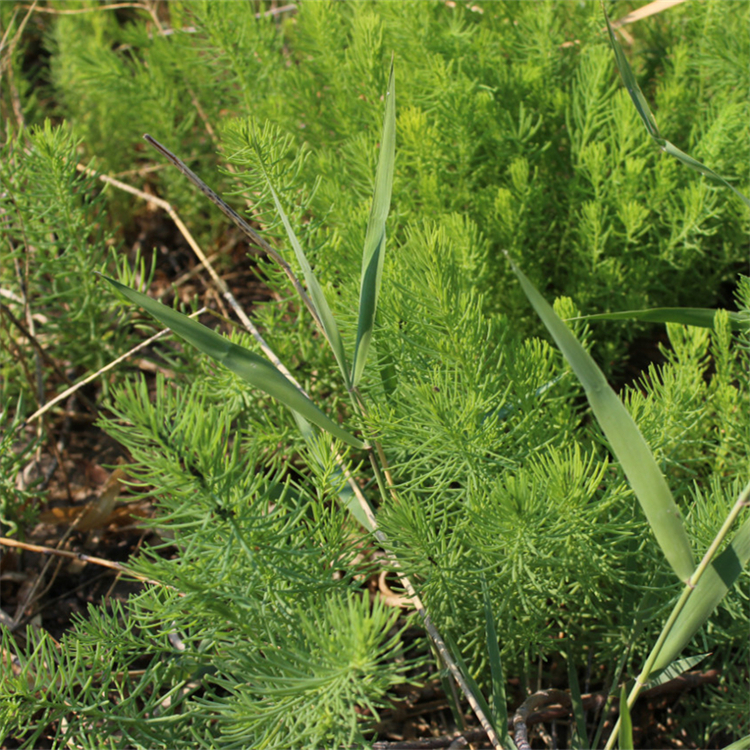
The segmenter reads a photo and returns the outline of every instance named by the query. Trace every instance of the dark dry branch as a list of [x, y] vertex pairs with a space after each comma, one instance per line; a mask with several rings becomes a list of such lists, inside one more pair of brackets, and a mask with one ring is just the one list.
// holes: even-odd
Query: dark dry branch
[[280, 266], [292, 283], [295, 289], [312, 316], [315, 323], [321, 333], [325, 338], [325, 332], [319, 317], [309, 296], [289, 265], [279, 253], [230, 206], [191, 170], [173, 153], [149, 135], [145, 134], [144, 139], [160, 152], [166, 158], [183, 174], [212, 202], [259, 248], [270, 256]]

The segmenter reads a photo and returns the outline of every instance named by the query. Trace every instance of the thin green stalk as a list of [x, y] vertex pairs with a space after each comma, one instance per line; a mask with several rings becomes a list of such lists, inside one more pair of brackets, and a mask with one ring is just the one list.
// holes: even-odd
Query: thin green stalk
[[[441, 658], [448, 667], [454, 679], [466, 697], [474, 713], [480, 722], [494, 748], [504, 750], [503, 746], [486, 714], [430, 617], [409, 578], [401, 572], [400, 565], [396, 556], [390, 549], [388, 538], [373, 519], [374, 525], [373, 534], [385, 550], [387, 559], [393, 567], [412, 604], [422, 619], [423, 623]], [[368, 443], [368, 453], [380, 492], [382, 501], [386, 501], [389, 493], [395, 502], [399, 501], [382, 446], [378, 440], [373, 440]], [[350, 390], [354, 410], [360, 418], [366, 416], [366, 408], [358, 391], [355, 387]], [[384, 482], [383, 473], [387, 479], [388, 485]]]
[[[716, 552], [727, 536], [730, 530], [743, 508], [747, 506], [750, 501], [750, 483], [748, 483], [740, 494], [735, 504], [694, 572], [687, 582], [680, 597], [663, 628], [661, 633], [632, 688], [627, 701], [628, 708], [632, 708], [641, 690], [646, 684], [662, 648], [680, 614], [684, 609], [697, 584], [712, 561]], [[619, 716], [604, 750], [613, 748], [618, 736], [620, 723]]]

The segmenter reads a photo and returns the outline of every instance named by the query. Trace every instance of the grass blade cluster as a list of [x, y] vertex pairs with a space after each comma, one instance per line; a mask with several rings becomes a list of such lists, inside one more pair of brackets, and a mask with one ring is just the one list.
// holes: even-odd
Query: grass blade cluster
[[350, 383], [347, 361], [343, 344], [337, 324], [324, 294], [277, 195], [267, 171], [264, 170], [265, 177], [273, 198], [276, 209], [282, 220], [287, 234], [303, 273], [313, 305], [342, 374], [348, 390]]

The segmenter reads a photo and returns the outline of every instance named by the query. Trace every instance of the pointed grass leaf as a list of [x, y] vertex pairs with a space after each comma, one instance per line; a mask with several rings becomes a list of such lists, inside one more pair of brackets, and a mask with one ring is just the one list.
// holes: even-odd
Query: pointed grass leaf
[[360, 382], [364, 369], [372, 335], [382, 275], [386, 237], [386, 220], [389, 213], [394, 173], [396, 120], [395, 115], [396, 98], [394, 65], [392, 60], [387, 91], [385, 97], [385, 114], [372, 205], [367, 228], [363, 253], [357, 336], [351, 380], [354, 387]]
[[498, 736], [503, 747], [511, 747], [511, 741], [507, 731], [508, 723], [507, 703], [504, 678], [501, 657], [489, 592], [485, 576], [482, 573], [482, 585], [486, 626], [487, 648], [492, 682], [492, 713], [487, 715], [491, 717]]
[[632, 722], [627, 700], [627, 691], [623, 683], [620, 698], [620, 711], [619, 746], [620, 750], [633, 750], [634, 746], [633, 743]]
[[[590, 321], [607, 320], [637, 320], [645, 322], [674, 323], [698, 327], [713, 328], [716, 310], [707, 308], [653, 308], [651, 309], [623, 311], [579, 316], [569, 319]], [[750, 329], [750, 315], [744, 313], [728, 312], [729, 325], [735, 330], [745, 330]]]
[[486, 700], [475, 679], [471, 674], [468, 666], [462, 656], [455, 640], [447, 631], [444, 635], [444, 639], [469, 688], [477, 702], [481, 710], [491, 723], [493, 728], [498, 736], [503, 736], [498, 730], [496, 718], [490, 710]]
[[612, 47], [614, 51], [616, 64], [625, 85], [639, 115], [650, 135], [662, 145], [664, 139], [661, 138], [657, 125], [646, 100], [639, 87], [625, 54], [616, 38], [606, 11], [602, 5]]
[[651, 677], [645, 687], [649, 689], [665, 683], [669, 681], [677, 678], [707, 658], [711, 654], [705, 653], [677, 660], [671, 663], [665, 668], [657, 674]]
[[750, 735], [748, 735], [723, 748], [722, 750], [750, 750]]
[[600, 369], [560, 318], [516, 265], [509, 259], [513, 270], [520, 282], [524, 292], [583, 386], [592, 409], [644, 512], [656, 539], [673, 570], [683, 582], [689, 578], [695, 567], [689, 541], [681, 516], [666, 482], [644, 438], [625, 406], [609, 385]]
[[606, 11], [602, 5], [611, 44], [614, 51], [616, 63], [622, 79], [628, 91], [636, 109], [648, 132], [651, 136], [664, 151], [676, 158], [690, 168], [709, 178], [718, 182], [729, 188], [744, 202], [746, 206], [750, 207], [750, 200], [733, 186], [725, 179], [703, 164], [679, 149], [670, 142], [661, 136], [652, 113], [644, 96], [638, 85], [626, 56], [616, 38]]
[[229, 341], [209, 328], [137, 291], [131, 289], [108, 277], [104, 277], [119, 292], [130, 301], [142, 307], [163, 324], [201, 351], [234, 372], [253, 386], [273, 397], [314, 424], [350, 446], [362, 449], [366, 444], [350, 434], [323, 412], [267, 361], [254, 353]]
[[710, 179], [720, 183], [729, 188], [744, 202], [746, 206], [750, 207], [750, 199], [747, 197], [724, 178], [703, 164], [687, 154], [675, 146], [667, 140], [664, 140], [662, 147], [665, 152], [673, 156], [690, 168], [698, 172], [702, 175]]
[[264, 167], [264, 175], [268, 186], [271, 192], [277, 211], [281, 218], [301, 269], [314, 307], [342, 374], [347, 388], [349, 388], [349, 376], [344, 347], [337, 324], [315, 275], [276, 193], [269, 176]]
[[729, 590], [737, 580], [750, 559], [750, 519], [746, 519], [727, 548], [712, 562], [704, 572], [671, 629], [651, 669], [657, 671], [664, 669], [670, 665], [709, 617]]
[[[343, 484], [341, 488], [338, 492], [339, 499], [361, 526], [369, 532], [375, 532], [375, 527], [360, 503], [360, 502], [350, 484], [348, 482]], [[336, 469], [333, 473], [331, 482], [335, 483], [343, 479], [343, 473], [340, 469]]]
[[571, 741], [571, 746], [572, 750], [579, 750], [588, 746], [587, 739], [586, 716], [584, 710], [572, 644], [569, 644], [565, 653], [571, 698], [571, 708], [575, 721], [576, 732], [574, 737]]

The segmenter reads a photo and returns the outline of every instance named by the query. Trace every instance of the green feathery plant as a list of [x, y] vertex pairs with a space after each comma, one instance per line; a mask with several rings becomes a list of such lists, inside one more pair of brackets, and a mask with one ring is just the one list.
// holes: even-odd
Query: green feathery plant
[[[515, 315], [524, 303], [500, 251], [523, 251], [530, 280], [592, 312], [674, 305], [713, 304], [718, 288], [745, 258], [746, 217], [652, 151], [636, 133], [637, 112], [613, 83], [614, 66], [596, 4], [500, 3], [449, 8], [440, 3], [309, 3], [291, 17], [254, 18], [255, 10], [193, 1], [169, 3], [170, 34], [162, 34], [167, 21], [132, 8], [122, 24], [106, 12], [58, 16], [44, 41], [51, 52], [51, 82], [60, 108], [101, 168], [110, 173], [133, 169], [131, 154], [147, 131], [162, 143], [179, 143], [194, 169], [216, 169], [219, 139], [229, 155], [238, 155], [235, 139], [215, 124], [254, 115], [258, 123], [273, 122], [287, 145], [275, 147], [283, 161], [268, 166], [279, 171], [294, 163], [298, 172], [276, 188], [293, 221], [314, 218], [304, 231], [313, 268], [320, 253], [337, 253], [339, 274], [346, 278], [359, 271], [361, 239], [375, 165], [370, 146], [380, 127], [365, 103], [377, 100], [387, 83], [380, 60], [392, 50], [401, 62], [400, 87], [407, 105], [399, 113], [400, 148], [391, 236], [403, 241], [411, 216], [429, 216], [441, 224], [462, 216], [470, 233], [483, 233], [483, 245], [464, 261], [487, 312]], [[666, 122], [692, 149], [734, 180], [747, 181], [741, 167], [747, 161], [746, 39], [725, 44], [726, 26], [746, 22], [747, 7], [713, 1], [669, 10], [674, 19], [645, 40], [643, 60]], [[176, 172], [162, 170], [153, 176], [161, 195], [192, 218], [199, 241], [212, 237], [215, 217]], [[262, 178], [241, 176], [242, 187], [261, 191], [252, 211], [273, 238], [287, 237]], [[637, 329], [611, 325], [594, 345], [608, 373]], [[228, 174], [216, 185], [224, 195], [238, 186]], [[125, 196], [112, 194], [115, 212], [122, 215]], [[527, 332], [538, 328], [524, 319]]]
[[[750, 496], [750, 483], [743, 491], [697, 569], [684, 523], [667, 484], [638, 427], [589, 355], [515, 264], [511, 264], [525, 292], [581, 382], [598, 423], [642, 507], [650, 527], [672, 569], [686, 587], [645, 664], [626, 703], [629, 708], [652, 673], [668, 668], [729, 590], [750, 557], [750, 520], [746, 522], [718, 559], [712, 560]], [[348, 373], [339, 331], [325, 298], [265, 171], [264, 175], [314, 299], [312, 306], [339, 364], [345, 384], [352, 393], [365, 367], [357, 367], [357, 355], [369, 342], [380, 283], [385, 237], [385, 224], [393, 176], [395, 121], [393, 77], [391, 72], [388, 104], [372, 210], [365, 243], [357, 343], [351, 377]], [[364, 446], [318, 412], [311, 402], [257, 356], [250, 368], [236, 364], [242, 350], [234, 346], [230, 351], [219, 336], [172, 310], [163, 310], [146, 296], [113, 282], [121, 293], [144, 308], [177, 333], [260, 388], [353, 447]], [[378, 457], [371, 456], [381, 488], [381, 503], [388, 502], [382, 475], [388, 467], [377, 468]], [[622, 746], [632, 745], [632, 728], [625, 722], [620, 737]], [[645, 106], [638, 87], [631, 91], [635, 102]], [[707, 171], [692, 158], [688, 164], [697, 170]], [[265, 380], [254, 372], [264, 368], [270, 373]], [[620, 55], [617, 61], [622, 70], [626, 60]], [[624, 80], [634, 80], [627, 67]], [[354, 402], [355, 411], [361, 407], [361, 402]], [[613, 732], [608, 748], [617, 736]], [[245, 351], [246, 358], [255, 356]]]
[[[711, 290], [741, 258], [743, 217], [706, 186], [653, 156], [633, 127], [639, 114], [611, 82], [611, 53], [595, 41], [602, 19], [578, 5], [566, 15], [555, 4], [487, 4], [482, 14], [425, 3], [406, 13], [402, 4], [306, 4], [280, 32], [243, 5], [174, 2], [169, 11], [176, 34], [160, 35], [160, 17], [118, 25], [108, 13], [60, 17], [51, 28], [53, 80], [77, 134], [110, 170], [125, 168], [136, 131], [148, 130], [164, 141], [184, 138], [193, 166], [215, 164], [211, 142], [193, 135], [199, 116], [216, 123], [224, 106], [233, 115], [218, 134], [229, 170], [220, 184], [252, 199], [250, 210], [281, 266], [258, 262], [282, 303], [259, 306], [257, 319], [281, 361], [293, 362], [303, 393], [256, 353], [256, 341], [241, 331], [224, 337], [132, 288], [148, 289], [148, 276], [121, 268], [115, 288], [226, 368], [186, 350], [172, 351], [173, 380], [126, 380], [112, 389], [111, 413], [100, 422], [131, 453], [134, 487], [154, 486], [162, 512], [150, 523], [155, 541], [132, 568], [154, 582], [125, 606], [92, 607], [57, 646], [32, 629], [24, 637], [5, 631], [0, 731], [32, 747], [46, 734], [59, 746], [239, 747], [334, 746], [366, 743], [393, 686], [419, 678], [431, 664], [424, 642], [412, 642], [380, 603], [370, 604], [360, 582], [384, 566], [408, 578], [454, 656], [454, 672], [507, 748], [507, 708], [524, 700], [505, 681], [515, 675], [532, 692], [545, 665], [565, 655], [576, 727], [570, 745], [598, 747], [604, 723], [590, 736], [577, 681], [585, 659], [605, 669], [599, 683], [627, 709], [643, 683], [689, 669], [707, 650], [722, 668], [724, 683], [708, 696], [697, 745], [720, 727], [737, 736], [748, 729], [737, 701], [748, 615], [738, 578], [748, 557], [747, 522], [729, 533], [747, 493], [750, 387], [748, 379], [750, 280], [739, 279], [736, 313], [697, 310], [642, 313], [669, 324], [666, 363], [617, 398], [587, 352], [594, 344], [588, 310], [682, 304]], [[741, 79], [742, 73], [710, 50], [727, 12], [719, 2], [682, 13], [684, 35], [653, 46], [672, 51], [655, 91], [665, 132], [680, 132], [721, 173], [744, 179], [731, 137], [742, 129], [743, 106], [687, 65], [686, 48]], [[217, 231], [199, 196], [174, 169], [159, 174], [159, 190], [190, 213], [201, 237]], [[372, 105], [387, 85], [381, 60], [392, 48], [400, 62], [400, 96], [408, 103], [396, 117], [392, 81], [381, 132]], [[524, 337], [519, 294], [528, 295], [566, 359], [544, 340]], [[713, 103], [690, 131], [685, 76]], [[134, 334], [126, 319], [114, 327], [111, 300], [97, 289], [98, 320], [127, 339]], [[317, 334], [287, 299], [290, 275], [304, 294]], [[552, 292], [569, 292], [550, 308], [533, 284], [549, 277]], [[601, 428], [580, 419], [584, 393]], [[291, 66], [268, 64], [286, 50], [296, 57]], [[32, 218], [40, 242], [48, 240], [42, 215]], [[627, 724], [608, 741], [631, 744]], [[607, 339], [597, 345], [608, 356], [623, 349]], [[92, 189], [73, 183], [75, 199], [86, 201]], [[640, 674], [628, 697], [622, 676]], [[281, 237], [292, 246], [288, 255], [274, 248]], [[679, 656], [697, 634], [696, 654]], [[562, 46], [570, 30], [582, 47]], [[383, 252], [389, 201], [389, 252]], [[211, 79], [196, 75], [209, 61]], [[513, 262], [495, 259], [505, 247]], [[711, 329], [683, 328], [703, 320]], [[692, 554], [707, 549], [697, 568]]]

